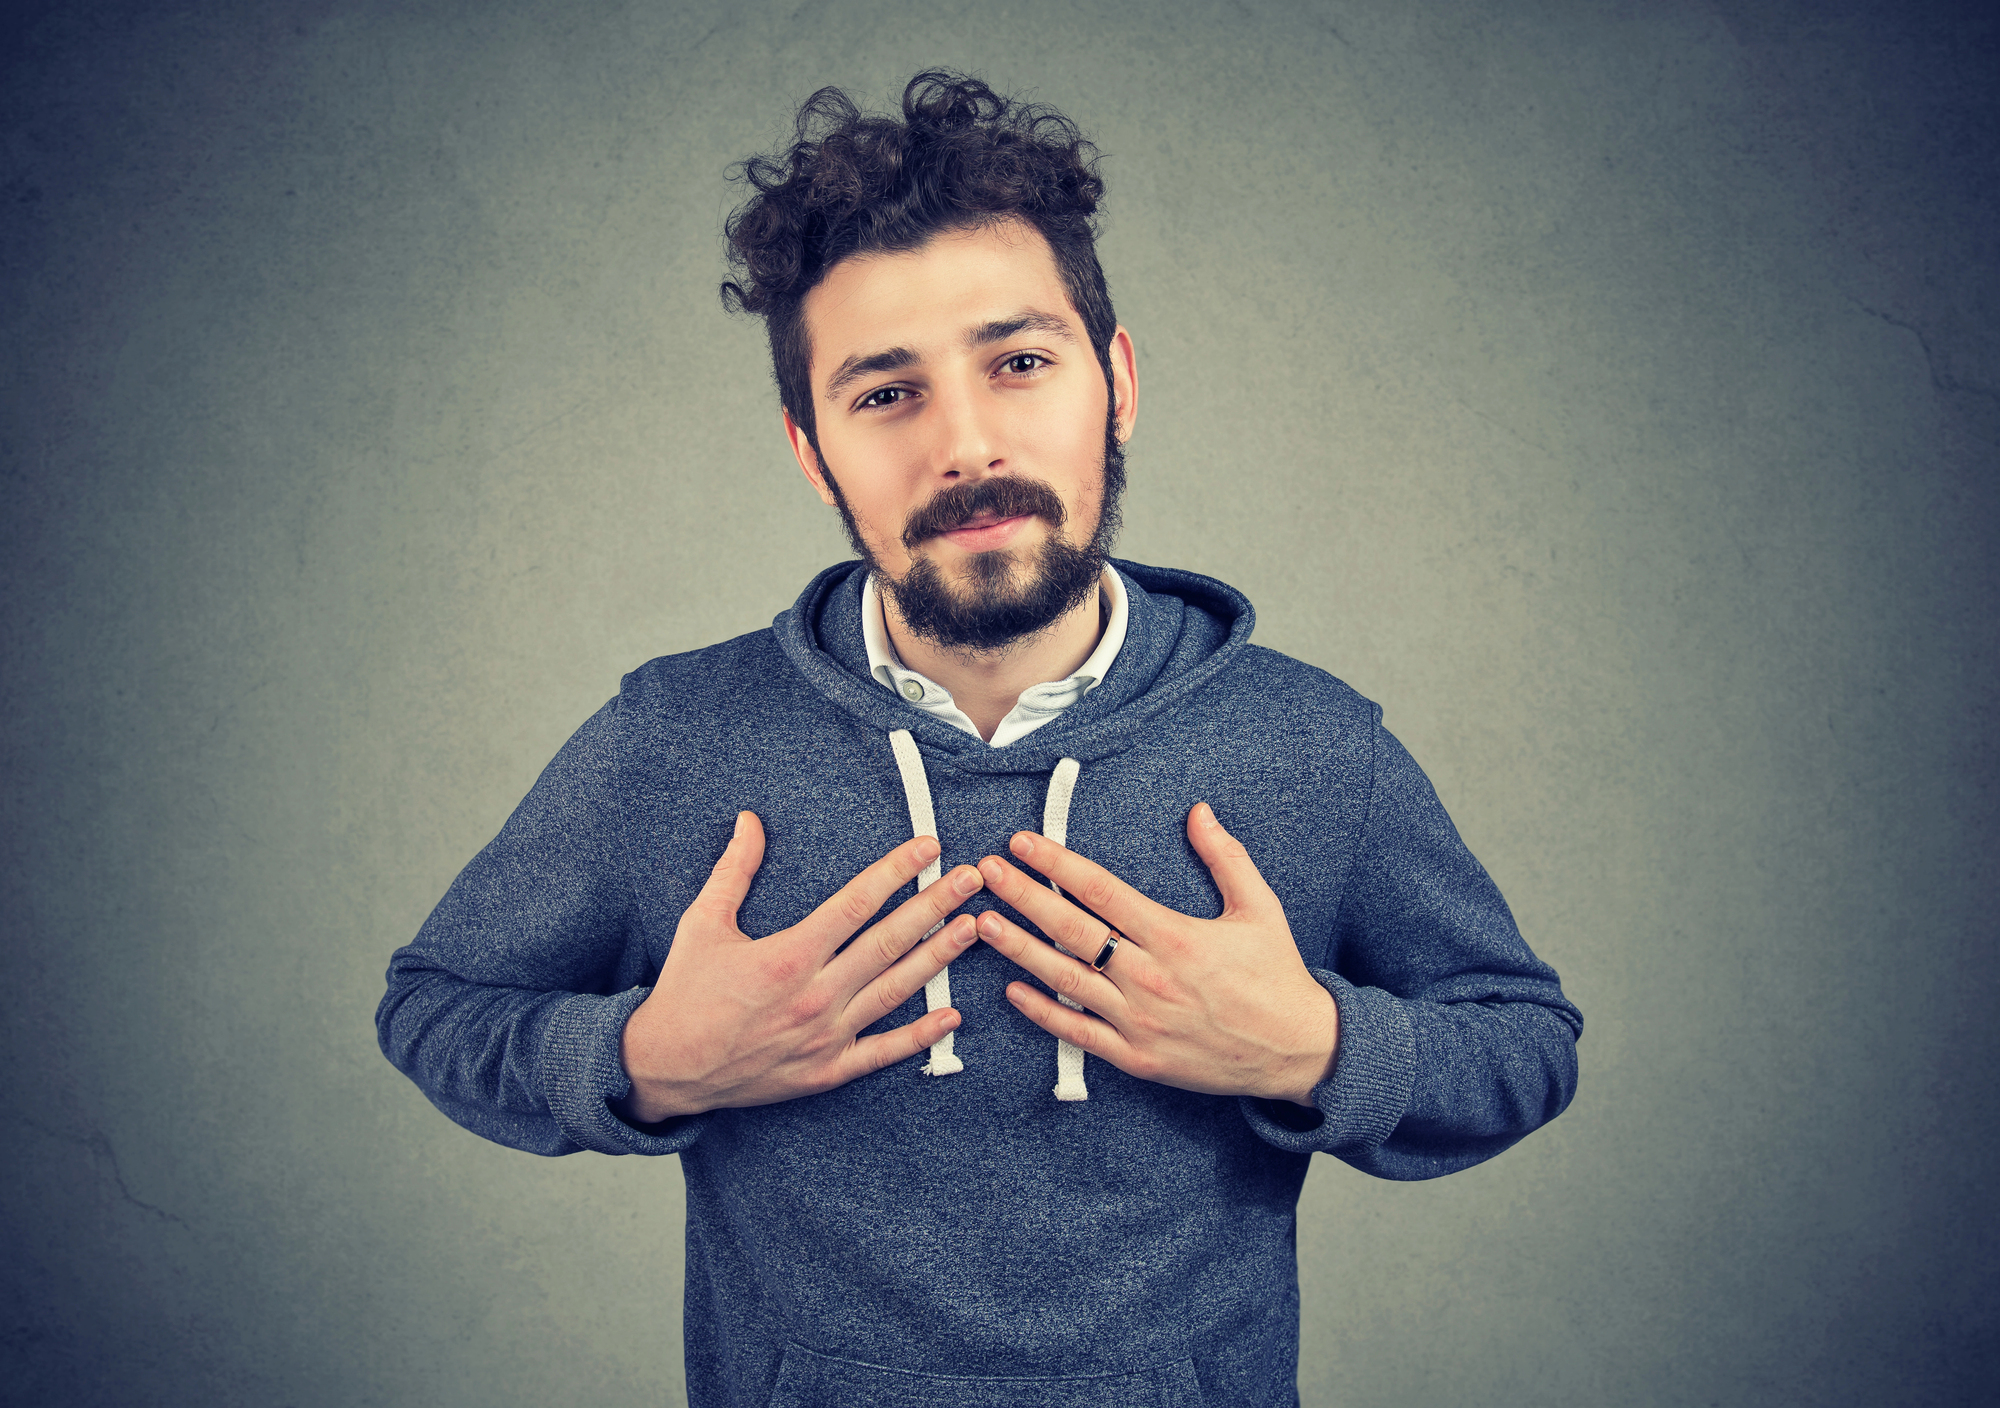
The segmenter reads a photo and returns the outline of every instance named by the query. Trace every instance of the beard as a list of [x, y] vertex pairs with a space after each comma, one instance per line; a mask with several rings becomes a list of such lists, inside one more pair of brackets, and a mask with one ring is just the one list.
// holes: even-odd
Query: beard
[[[889, 577], [864, 539], [830, 465], [821, 457], [821, 467], [852, 547], [892, 598], [904, 623], [911, 631], [947, 650], [980, 653], [1000, 652], [1036, 635], [1079, 606], [1097, 589], [1120, 524], [1119, 502], [1125, 483], [1123, 448], [1116, 437], [1115, 406], [1107, 411], [1097, 524], [1080, 547], [1065, 534], [1068, 514], [1053, 488], [1042, 481], [1004, 475], [944, 489], [911, 515], [901, 536], [913, 564], [901, 582]], [[1041, 545], [1025, 558], [1009, 548], [970, 555], [955, 586], [930, 558], [918, 555], [920, 545], [984, 512], [1003, 517], [1030, 514], [1046, 520], [1051, 530]]]

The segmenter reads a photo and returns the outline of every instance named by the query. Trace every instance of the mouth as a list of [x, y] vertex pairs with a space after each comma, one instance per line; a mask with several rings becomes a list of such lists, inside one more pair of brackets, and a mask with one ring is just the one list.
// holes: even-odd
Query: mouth
[[1032, 520], [1033, 514], [1002, 516], [987, 512], [975, 515], [954, 528], [938, 535], [963, 550], [975, 552], [990, 551], [1005, 546], [1023, 525]]
[[1006, 474], [944, 489], [908, 517], [902, 539], [903, 545], [914, 554], [926, 540], [945, 541], [964, 552], [983, 553], [1002, 547], [1019, 537], [1026, 525], [1038, 518], [1050, 532], [1059, 534], [1068, 516], [1061, 499], [1048, 484]]

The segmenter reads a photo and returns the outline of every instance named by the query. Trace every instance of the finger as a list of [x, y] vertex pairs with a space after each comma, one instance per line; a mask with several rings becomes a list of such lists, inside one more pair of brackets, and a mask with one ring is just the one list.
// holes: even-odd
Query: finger
[[882, 905], [905, 884], [910, 883], [941, 850], [937, 839], [922, 835], [900, 845], [862, 871], [788, 932], [809, 939], [819, 950], [822, 963], [879, 912]]
[[899, 961], [983, 887], [982, 879], [971, 866], [960, 866], [943, 875], [868, 930], [826, 965], [826, 976], [843, 998], [850, 999], [870, 982]]
[[[978, 918], [979, 937], [1056, 992], [1115, 1024], [1123, 1020], [1130, 1010], [1123, 994], [1108, 972], [1097, 971], [1087, 963], [1061, 953], [997, 913], [989, 911]], [[1127, 958], [1137, 958], [1140, 951], [1133, 949]]]
[[[1094, 957], [1104, 943], [1108, 923], [1078, 906], [1086, 902], [1080, 894], [1075, 904], [997, 856], [989, 856], [980, 862], [980, 872], [990, 890], [1039, 928], [1043, 934], [1073, 954]], [[1044, 840], [1035, 855], [1043, 859], [1054, 848]], [[1121, 935], [1129, 935], [1128, 921], [1118, 924]]]
[[1025, 1015], [1043, 1029], [1088, 1053], [1109, 1061], [1121, 1069], [1130, 1071], [1135, 1053], [1131, 1045], [1111, 1022], [1061, 1005], [1025, 982], [1013, 982], [1006, 990], [1009, 1000]]
[[737, 932], [737, 914], [763, 858], [766, 841], [760, 819], [751, 811], [738, 812], [732, 837], [690, 907], [706, 922], [702, 927], [710, 931]]
[[1224, 913], [1254, 913], [1268, 906], [1277, 899], [1242, 843], [1224, 829], [1209, 805], [1203, 801], [1190, 810], [1186, 832], [1197, 853], [1210, 870], [1224, 902]]
[[1018, 832], [1010, 839], [1010, 849], [1014, 856], [1054, 882], [1080, 905], [1094, 912], [1123, 933], [1143, 942], [1157, 923], [1173, 914], [1104, 868], [1033, 832]]
[[947, 1006], [893, 1031], [864, 1037], [854, 1042], [836, 1066], [834, 1085], [842, 1084], [924, 1052], [960, 1024], [960, 1013]]
[[860, 1031], [892, 1013], [969, 948], [978, 936], [972, 915], [957, 915], [892, 966], [861, 986], [846, 1006], [851, 1030]]

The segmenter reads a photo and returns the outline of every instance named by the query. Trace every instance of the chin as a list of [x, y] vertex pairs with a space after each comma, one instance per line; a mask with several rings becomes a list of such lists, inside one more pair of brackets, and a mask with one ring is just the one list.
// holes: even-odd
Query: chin
[[967, 595], [1020, 595], [1025, 585], [1016, 579], [1030, 574], [1033, 555], [1011, 546], [968, 555], [959, 570], [953, 576], [961, 583], [978, 589]]
[[1033, 546], [1016, 546], [970, 555], [949, 570], [927, 555], [917, 554], [902, 581], [888, 584], [907, 627], [944, 648], [984, 652], [1004, 650], [1045, 630], [1095, 592], [1104, 561], [1102, 554], [1080, 549], [1053, 535]]

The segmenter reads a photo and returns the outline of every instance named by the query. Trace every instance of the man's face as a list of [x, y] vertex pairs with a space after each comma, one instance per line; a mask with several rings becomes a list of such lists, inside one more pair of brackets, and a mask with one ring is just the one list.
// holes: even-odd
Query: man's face
[[1012, 220], [997, 226], [939, 235], [914, 252], [857, 256], [837, 265], [805, 299], [819, 454], [787, 416], [787, 428], [802, 468], [825, 502], [839, 509], [857, 550], [881, 576], [907, 626], [952, 649], [993, 650], [1039, 630], [1085, 599], [1095, 587], [1114, 524], [1121, 448], [1136, 414], [1136, 384], [1130, 339], [1120, 327], [1111, 348], [1115, 402], [1044, 240], [1033, 228]]

